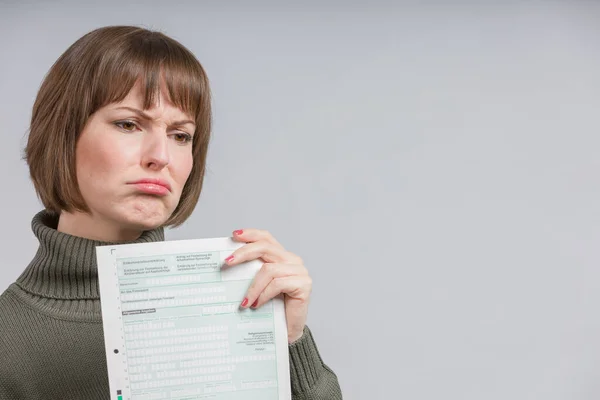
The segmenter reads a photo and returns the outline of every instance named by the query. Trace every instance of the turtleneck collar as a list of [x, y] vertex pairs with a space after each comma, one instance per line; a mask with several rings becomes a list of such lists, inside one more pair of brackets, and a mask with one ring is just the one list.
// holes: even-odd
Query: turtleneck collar
[[[32, 221], [32, 229], [40, 244], [39, 248], [34, 258], [16, 282], [20, 288], [32, 295], [57, 300], [98, 300], [100, 297], [95, 247], [112, 243], [97, 241], [70, 235], [56, 230], [58, 223], [58, 216], [51, 214], [46, 211], [42, 211], [35, 215]], [[131, 243], [140, 243], [161, 241], [165, 240], [163, 227], [152, 230], [143, 232], [139, 238]]]

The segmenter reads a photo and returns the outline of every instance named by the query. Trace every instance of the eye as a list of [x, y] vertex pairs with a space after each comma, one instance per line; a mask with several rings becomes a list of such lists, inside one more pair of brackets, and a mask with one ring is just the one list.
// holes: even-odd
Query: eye
[[127, 132], [134, 132], [137, 127], [136, 123], [132, 122], [134, 121], [124, 120], [126, 121], [118, 121], [114, 123], [116, 126]]
[[192, 136], [186, 133], [181, 132], [171, 135], [174, 137], [175, 141], [181, 144], [185, 144], [191, 142], [192, 140]]

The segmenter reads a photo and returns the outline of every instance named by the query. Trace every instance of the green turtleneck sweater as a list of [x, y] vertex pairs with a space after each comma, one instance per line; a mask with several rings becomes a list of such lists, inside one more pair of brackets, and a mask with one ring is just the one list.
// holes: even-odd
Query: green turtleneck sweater
[[[58, 219], [43, 211], [33, 218], [32, 229], [40, 244], [37, 254], [22, 274], [0, 297], [0, 400], [109, 400], [108, 376], [102, 325], [95, 247], [108, 244], [69, 235], [56, 230]], [[310, 331], [307, 327], [302, 337], [289, 346], [292, 400], [322, 399], [341, 399], [342, 395], [336, 376], [322, 361]], [[135, 242], [150, 242], [165, 240], [162, 228], [145, 232]]]

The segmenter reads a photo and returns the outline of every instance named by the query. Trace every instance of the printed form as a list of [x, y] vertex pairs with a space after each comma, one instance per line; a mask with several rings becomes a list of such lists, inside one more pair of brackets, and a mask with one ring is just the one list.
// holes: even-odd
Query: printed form
[[283, 299], [279, 296], [258, 309], [240, 309], [240, 304], [255, 274], [263, 264], [257, 260], [232, 267], [224, 266], [224, 259], [244, 244], [227, 238], [218, 238], [123, 245], [97, 246], [97, 255], [103, 324], [111, 400], [171, 399], [260, 400], [290, 400], [291, 396], [287, 332]]

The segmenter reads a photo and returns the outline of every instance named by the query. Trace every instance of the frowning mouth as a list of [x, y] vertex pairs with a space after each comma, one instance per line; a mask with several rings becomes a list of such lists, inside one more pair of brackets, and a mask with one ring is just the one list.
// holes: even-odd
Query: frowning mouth
[[146, 178], [148, 179], [141, 179], [133, 182], [129, 182], [129, 184], [133, 185], [140, 191], [144, 193], [159, 195], [163, 196], [169, 194], [171, 191], [171, 186], [167, 181], [160, 179]]

